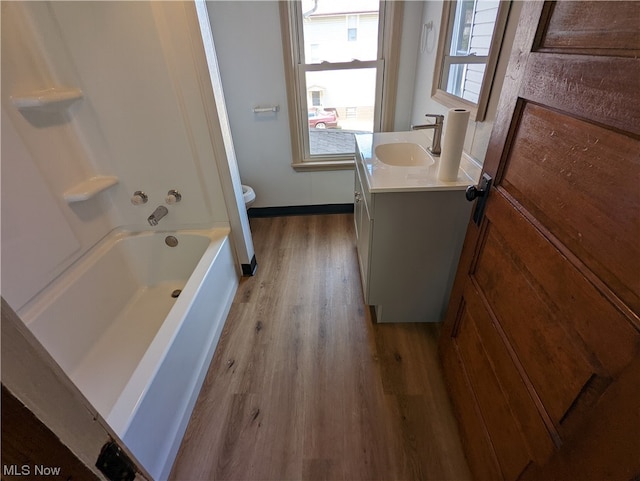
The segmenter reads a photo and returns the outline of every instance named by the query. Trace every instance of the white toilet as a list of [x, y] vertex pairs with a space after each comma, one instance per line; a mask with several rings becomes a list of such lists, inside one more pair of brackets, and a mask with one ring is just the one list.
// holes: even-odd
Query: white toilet
[[251, 187], [246, 185], [242, 185], [243, 196], [245, 205], [247, 209], [254, 203], [256, 196], [255, 192], [254, 191]]

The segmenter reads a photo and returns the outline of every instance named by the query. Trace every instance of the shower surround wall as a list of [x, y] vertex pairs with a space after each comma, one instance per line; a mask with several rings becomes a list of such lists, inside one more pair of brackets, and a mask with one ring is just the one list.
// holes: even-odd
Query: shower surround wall
[[[6, 283], [5, 297], [16, 310], [68, 265], [116, 226], [134, 230], [147, 227], [146, 220], [156, 206], [163, 202], [169, 188], [183, 192], [183, 201], [172, 206], [158, 228], [172, 229], [231, 222], [239, 262], [248, 263], [253, 255], [250, 233], [242, 231], [241, 216], [246, 215], [232, 203], [232, 179], [220, 176], [210, 132], [211, 123], [219, 123], [212, 99], [203, 98], [202, 74], [207, 65], [203, 52], [193, 51], [192, 36], [200, 32], [189, 32], [184, 10], [193, 4], [154, 2], [27, 2], [23, 5], [2, 3], [2, 91], [3, 127], [8, 116], [11, 141], [3, 154], [3, 241], [12, 258], [30, 258], [32, 253], [41, 255], [43, 262], [28, 266], [33, 272], [23, 273], [24, 263], [3, 262], [3, 273], [21, 281]], [[19, 112], [10, 99], [54, 86], [81, 88], [84, 98], [59, 112]], [[88, 201], [68, 205], [61, 197], [66, 190], [95, 175], [115, 175], [120, 184]], [[150, 203], [133, 207], [129, 199], [137, 189], [147, 192]], [[24, 181], [21, 186], [13, 176], [14, 172]], [[10, 160], [20, 154], [26, 161]], [[211, 100], [210, 112], [205, 102]]]
[[[35, 297], [101, 240], [120, 231], [202, 229], [231, 227], [231, 239], [239, 273], [239, 264], [249, 264], [254, 253], [243, 198], [211, 39], [201, 38], [197, 10], [204, 5], [191, 2], [86, 2], [2, 2], [2, 296], [19, 315], [33, 307]], [[37, 108], [20, 107], [20, 102], [35, 102], [43, 90], [54, 88], [79, 88], [77, 99]], [[112, 177], [114, 185], [88, 195], [86, 200], [69, 199], [69, 191], [99, 176]], [[165, 204], [165, 197], [171, 188], [183, 193], [181, 202], [167, 206], [169, 211], [156, 228], [148, 226], [147, 218], [157, 206]], [[148, 195], [149, 203], [132, 206], [131, 196], [140, 189]]]

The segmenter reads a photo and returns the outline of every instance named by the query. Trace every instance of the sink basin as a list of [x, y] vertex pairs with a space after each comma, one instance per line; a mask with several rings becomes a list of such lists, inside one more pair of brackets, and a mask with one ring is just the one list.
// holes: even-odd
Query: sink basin
[[408, 142], [402, 142], [400, 143], [389, 143], [381, 144], [375, 147], [375, 156], [382, 162], [391, 166], [400, 166], [405, 167], [430, 165], [434, 162], [432, 158], [423, 147], [417, 144]]

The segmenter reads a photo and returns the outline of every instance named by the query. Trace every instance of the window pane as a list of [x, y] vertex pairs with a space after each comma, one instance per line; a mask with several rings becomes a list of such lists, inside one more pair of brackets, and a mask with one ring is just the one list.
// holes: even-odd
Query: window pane
[[377, 60], [379, 4], [378, 0], [316, 0], [302, 0], [303, 28], [305, 63], [336, 62], [349, 62], [354, 59], [363, 60]]
[[449, 23], [450, 33], [450, 42], [449, 55], [446, 55], [441, 79], [440, 88], [450, 94], [476, 104], [478, 103], [486, 68], [486, 64], [491, 47], [495, 26], [500, 5], [500, 0], [456, 0]]
[[450, 55], [455, 56], [465, 56], [470, 55], [487, 56], [490, 48], [495, 24], [500, 3], [499, 0], [459, 0], [457, 3], [454, 20], [451, 41]]
[[[306, 83], [310, 155], [350, 154], [355, 152], [354, 133], [367, 132], [373, 132], [376, 77], [376, 68], [371, 68], [334, 70], [306, 72]], [[320, 105], [313, 104], [318, 98], [322, 100]]]
[[469, 40], [471, 32], [471, 28], [473, 17], [474, 0], [467, 0], [465, 1], [458, 1], [457, 4], [454, 20], [451, 43], [450, 55], [455, 56], [465, 56], [469, 54]]
[[450, 65], [449, 74], [446, 89], [448, 93], [472, 102], [477, 103], [484, 75], [486, 64], [472, 63], [474, 64], [454, 64]]
[[487, 56], [489, 53], [498, 12], [500, 4], [499, 0], [477, 0], [471, 30], [469, 53], [481, 56]]

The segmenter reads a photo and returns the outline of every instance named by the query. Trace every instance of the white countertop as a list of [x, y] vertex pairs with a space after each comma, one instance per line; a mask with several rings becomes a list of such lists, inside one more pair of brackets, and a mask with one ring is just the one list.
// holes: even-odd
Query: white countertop
[[395, 192], [441, 190], [464, 190], [467, 186], [477, 184], [481, 173], [481, 167], [467, 155], [463, 153], [457, 180], [450, 182], [439, 180], [437, 176], [439, 157], [431, 157], [434, 161], [429, 165], [405, 167], [388, 165], [379, 160], [375, 155], [375, 147], [380, 144], [409, 142], [420, 145], [426, 149], [431, 146], [432, 130], [418, 130], [406, 132], [396, 132], [365, 134], [355, 134], [356, 142], [361, 160], [357, 157], [356, 162], [362, 161], [368, 186], [371, 193], [382, 192]]

